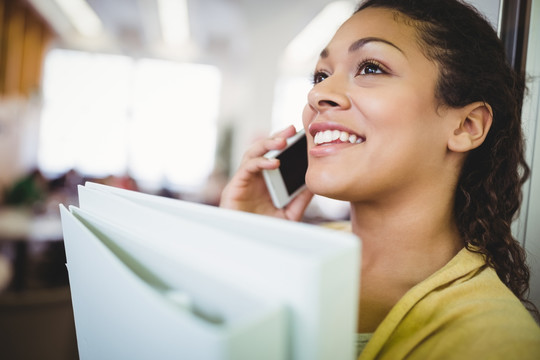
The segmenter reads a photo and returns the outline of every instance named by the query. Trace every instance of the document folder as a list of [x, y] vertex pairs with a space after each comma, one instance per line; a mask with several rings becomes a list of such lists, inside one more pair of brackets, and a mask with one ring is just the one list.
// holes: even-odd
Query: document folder
[[361, 243], [355, 235], [306, 224], [293, 222], [125, 190], [93, 183], [79, 187], [79, 207], [61, 208], [64, 237], [80, 359], [301, 359], [353, 359], [358, 302]]

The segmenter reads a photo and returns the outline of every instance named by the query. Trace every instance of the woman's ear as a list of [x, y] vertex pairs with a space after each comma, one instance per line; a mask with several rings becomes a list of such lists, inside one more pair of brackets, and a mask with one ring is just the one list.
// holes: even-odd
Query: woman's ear
[[482, 102], [475, 102], [460, 109], [460, 118], [455, 127], [453, 133], [448, 140], [448, 149], [455, 152], [466, 152], [478, 147], [483, 143], [490, 129], [493, 119], [493, 113], [490, 105]]

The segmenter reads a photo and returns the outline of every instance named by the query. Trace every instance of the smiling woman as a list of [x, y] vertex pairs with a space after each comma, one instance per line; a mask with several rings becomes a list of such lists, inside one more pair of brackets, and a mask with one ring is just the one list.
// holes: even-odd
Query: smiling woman
[[520, 120], [524, 83], [507, 63], [502, 45], [491, 25], [470, 6], [459, 0], [366, 0], [340, 28], [321, 54], [314, 73], [313, 83], [303, 115], [303, 125], [307, 132], [309, 165], [306, 176], [307, 190], [283, 209], [274, 209], [261, 182], [260, 171], [275, 168], [280, 165], [261, 156], [268, 150], [281, 149], [294, 130], [291, 126], [268, 139], [259, 140], [246, 154], [241, 167], [223, 192], [221, 206], [299, 221], [313, 193], [350, 202], [352, 230], [363, 242], [358, 326], [360, 359], [411, 359], [442, 358], [446, 359], [507, 358], [534, 359], [540, 357], [540, 329], [521, 301], [534, 313], [539, 314], [526, 297], [529, 275], [522, 248], [511, 234], [510, 225], [521, 203], [521, 187], [529, 172], [524, 155]]

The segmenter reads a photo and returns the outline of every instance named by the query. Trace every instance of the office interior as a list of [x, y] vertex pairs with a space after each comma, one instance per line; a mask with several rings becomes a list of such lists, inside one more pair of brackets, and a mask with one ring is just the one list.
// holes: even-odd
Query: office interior
[[[58, 204], [77, 205], [77, 185], [90, 181], [153, 194], [217, 206], [221, 191], [236, 169], [246, 148], [254, 141], [290, 124], [301, 127], [301, 114], [311, 82], [309, 78], [318, 54], [336, 29], [352, 12], [357, 1], [305, 0], [0, 0], [0, 359], [77, 359], [78, 355]], [[469, 0], [486, 15], [503, 38], [514, 66], [529, 75], [528, 92], [523, 115], [524, 131], [527, 138], [527, 158], [533, 174], [524, 189], [523, 207], [512, 229], [526, 248], [531, 268], [531, 299], [540, 308], [540, 175], [540, 0]], [[347, 221], [347, 203], [316, 197], [308, 209], [304, 222]]]

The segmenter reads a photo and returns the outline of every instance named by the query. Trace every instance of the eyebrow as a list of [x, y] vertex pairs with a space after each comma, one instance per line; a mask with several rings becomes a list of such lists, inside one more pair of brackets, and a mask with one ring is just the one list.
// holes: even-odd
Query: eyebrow
[[[391, 46], [403, 53], [403, 50], [402, 50], [397, 46], [391, 42], [387, 40], [381, 38], [375, 37], [365, 37], [367, 38], [362, 38], [358, 40], [357, 40], [351, 44], [348, 50], [349, 53], [354, 52], [358, 50], [367, 44], [373, 42], [378, 42], [386, 44]], [[328, 48], [325, 48], [320, 54], [320, 58], [324, 58], [328, 57], [329, 53]]]

